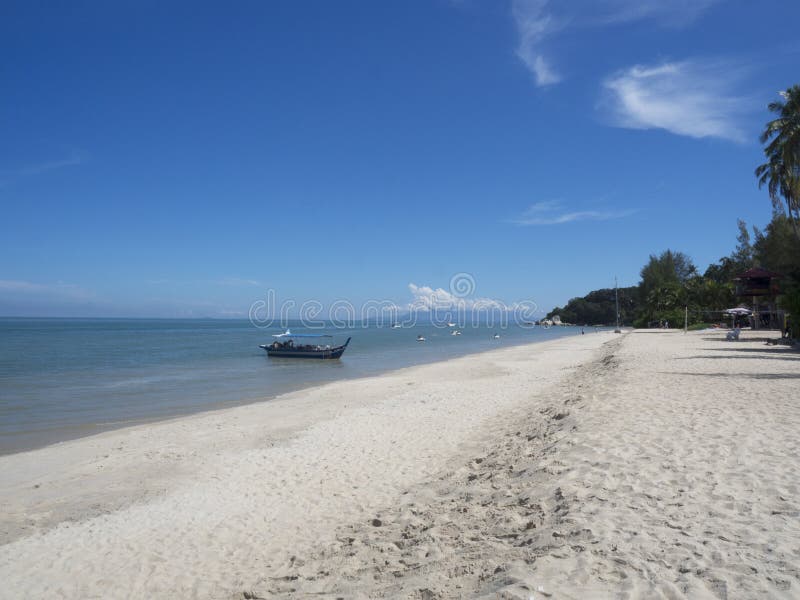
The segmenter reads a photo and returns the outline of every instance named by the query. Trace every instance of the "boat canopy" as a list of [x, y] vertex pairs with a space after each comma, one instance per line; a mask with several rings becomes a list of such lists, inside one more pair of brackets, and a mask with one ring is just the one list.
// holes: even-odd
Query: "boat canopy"
[[332, 338], [332, 335], [322, 334], [311, 334], [305, 333], [293, 334], [287, 329], [286, 333], [278, 334], [273, 334], [272, 337], [279, 338], [289, 337], [294, 338]]

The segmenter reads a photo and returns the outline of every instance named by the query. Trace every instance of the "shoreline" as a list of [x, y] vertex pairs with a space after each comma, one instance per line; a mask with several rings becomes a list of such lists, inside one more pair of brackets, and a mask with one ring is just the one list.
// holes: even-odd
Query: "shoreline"
[[[0, 503], [3, 515], [0, 572], [9, 593], [61, 594], [67, 597], [91, 596], [107, 585], [91, 579], [100, 572], [119, 572], [117, 592], [102, 592], [108, 597], [131, 595], [159, 597], [169, 589], [181, 596], [218, 597], [231, 586], [244, 585], [266, 563], [276, 569], [294, 553], [330, 539], [339, 520], [367, 513], [397, 497], [413, 483], [432, 473], [480, 437], [487, 422], [527, 402], [532, 389], [542, 389], [568, 375], [615, 334], [566, 337], [418, 366], [370, 378], [337, 382], [283, 396], [282, 400], [248, 405], [105, 433], [33, 451], [0, 457]], [[45, 555], [58, 556], [57, 566], [45, 577], [37, 570]], [[245, 551], [255, 543], [259, 552]]]
[[[289, 394], [310, 390], [339, 381], [349, 381], [379, 376], [414, 367], [438, 363], [468, 356], [478, 355], [499, 349], [517, 347], [550, 342], [570, 335], [567, 333], [556, 338], [533, 341], [513, 338], [501, 348], [483, 349], [439, 357], [433, 360], [398, 367], [390, 366], [377, 370], [374, 374], [366, 375], [358, 374], [322, 381], [310, 381], [290, 390], [279, 390], [273, 393], [229, 399], [214, 402], [208, 405], [198, 405], [172, 413], [167, 413], [146, 418], [131, 419], [105, 423], [91, 422], [2, 434], [7, 440], [0, 447], [0, 457], [36, 450], [131, 427], [145, 426], [232, 408], [265, 402], [270, 402]], [[593, 328], [592, 333], [609, 332], [611, 328]], [[118, 319], [106, 319], [113, 322]]]
[[0, 573], [7, 597], [202, 597], [223, 599], [324, 596], [341, 597], [581, 597], [724, 597], [731, 591], [749, 597], [793, 598], [800, 586], [798, 479], [800, 408], [795, 399], [800, 353], [747, 339], [732, 344], [709, 332], [637, 331], [623, 335], [576, 336], [433, 363], [365, 379], [341, 381], [288, 395], [289, 401], [251, 405], [108, 433], [26, 453], [2, 457]]

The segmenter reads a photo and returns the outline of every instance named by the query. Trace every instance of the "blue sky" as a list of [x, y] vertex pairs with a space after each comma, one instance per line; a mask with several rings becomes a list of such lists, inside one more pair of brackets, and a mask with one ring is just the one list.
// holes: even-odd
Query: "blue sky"
[[600, 0], [319, 2], [5, 2], [0, 20], [2, 104], [0, 124], [0, 314], [68, 316], [242, 316], [272, 288], [280, 300], [390, 300], [402, 306], [427, 289], [447, 289], [454, 273], [469, 273], [475, 283], [474, 297], [536, 302], [543, 310], [599, 287], [635, 284], [648, 255], [670, 248], [688, 253], [702, 270], [734, 247], [737, 217], [764, 226], [772, 211], [765, 191], [758, 190], [752, 171], [763, 156], [757, 138], [778, 91], [798, 82], [800, 3], [738, 0]]

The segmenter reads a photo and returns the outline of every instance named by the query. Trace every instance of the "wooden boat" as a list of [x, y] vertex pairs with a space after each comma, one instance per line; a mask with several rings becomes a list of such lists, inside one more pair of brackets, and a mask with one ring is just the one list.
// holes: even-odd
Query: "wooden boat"
[[259, 345], [264, 349], [269, 357], [302, 358], [329, 359], [337, 359], [341, 357], [350, 342], [350, 336], [343, 345], [337, 346], [318, 344], [308, 344], [296, 343], [294, 339], [309, 338], [332, 338], [332, 335], [314, 334], [292, 334], [288, 329], [285, 333], [272, 335], [278, 339], [270, 344]]

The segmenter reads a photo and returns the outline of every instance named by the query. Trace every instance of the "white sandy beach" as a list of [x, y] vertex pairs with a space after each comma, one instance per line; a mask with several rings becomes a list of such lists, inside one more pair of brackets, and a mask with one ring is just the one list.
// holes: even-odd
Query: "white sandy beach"
[[223, 598], [294, 597], [725, 598], [800, 598], [800, 460], [798, 456], [800, 353], [751, 340], [725, 344], [722, 333], [636, 332], [625, 335], [592, 333], [406, 369], [377, 377], [329, 384], [262, 403], [106, 433], [0, 459], [0, 595], [4, 598]]

